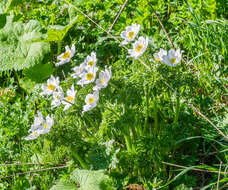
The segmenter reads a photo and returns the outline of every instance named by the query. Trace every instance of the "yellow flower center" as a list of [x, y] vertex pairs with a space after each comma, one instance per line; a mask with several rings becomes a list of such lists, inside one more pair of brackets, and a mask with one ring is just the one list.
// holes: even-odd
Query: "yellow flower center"
[[65, 52], [62, 56], [62, 59], [66, 59], [70, 57], [70, 51]]
[[67, 102], [68, 100], [69, 102], [73, 101], [73, 97], [71, 96], [67, 96], [66, 100], [67, 98]]
[[102, 76], [100, 81], [102, 85], [103, 83], [104, 85], [104, 78]]
[[178, 58], [175, 57], [171, 58], [171, 59], [170, 63], [173, 64], [177, 63], [176, 62], [176, 59]]
[[52, 91], [55, 89], [55, 85], [51, 84], [49, 86], [48, 84], [48, 89]]
[[136, 48], [136, 52], [139, 53], [140, 53], [142, 48], [143, 48], [143, 45], [142, 44], [138, 44]]
[[33, 135], [36, 135], [38, 133], [35, 131], [34, 130]]
[[132, 39], [135, 33], [136, 32], [132, 31], [128, 33], [128, 38], [131, 39]]
[[93, 62], [95, 61], [90, 61], [89, 60], [88, 65], [92, 67], [95, 63]]
[[94, 102], [94, 98], [93, 97], [89, 99], [89, 104], [93, 103]]
[[162, 60], [159, 58], [155, 58], [155, 61], [160, 62]]
[[89, 81], [93, 79], [93, 77], [94, 77], [92, 73], [88, 73], [86, 76], [87, 80], [89, 80]]
[[47, 127], [47, 123], [45, 123], [44, 126], [45, 130]]

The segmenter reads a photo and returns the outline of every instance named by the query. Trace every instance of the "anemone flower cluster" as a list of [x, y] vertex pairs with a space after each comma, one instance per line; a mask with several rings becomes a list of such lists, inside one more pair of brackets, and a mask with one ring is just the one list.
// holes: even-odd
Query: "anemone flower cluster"
[[[135, 59], [136, 59], [143, 55], [143, 54], [146, 50], [148, 45], [148, 41], [149, 41], [148, 37], [145, 37], [141, 36], [132, 44], [133, 48], [128, 50], [129, 55]], [[123, 30], [120, 35], [124, 40], [121, 44], [125, 45], [129, 43], [129, 42], [133, 42], [138, 34], [140, 29], [140, 25], [132, 24], [131, 26], [127, 26], [124, 32]]]
[[167, 52], [167, 51], [161, 48], [160, 51], [154, 54], [155, 61], [159, 62], [163, 62], [163, 63], [168, 65], [174, 67], [178, 64], [180, 63], [182, 57], [180, 49], [177, 50], [171, 49]]
[[[82, 113], [83, 114], [88, 111], [91, 110], [96, 106], [99, 99], [99, 93], [102, 88], [106, 88], [112, 76], [111, 65], [108, 69], [106, 65], [104, 70], [99, 71], [99, 76], [96, 80], [97, 70], [98, 72], [96, 52], [92, 52], [90, 56], [89, 54], [85, 59], [80, 65], [73, 68], [73, 72], [70, 76], [75, 79], [80, 79], [75, 83], [82, 87], [89, 84], [94, 82], [95, 84], [93, 88], [93, 93], [86, 95], [85, 100], [85, 105], [83, 106]], [[51, 107], [54, 108], [64, 105], [63, 111], [68, 110], [71, 106], [75, 104], [76, 100], [75, 99], [77, 91], [75, 89], [73, 83], [71, 88], [67, 89], [65, 95], [61, 85], [60, 87], [60, 82], [59, 77], [55, 77], [51, 75], [47, 82], [41, 86], [42, 92], [39, 94], [42, 96], [52, 96]], [[49, 132], [51, 128], [54, 123], [53, 118], [48, 115], [44, 120], [42, 113], [38, 112], [37, 116], [35, 116], [34, 122], [29, 130], [30, 134], [24, 140], [32, 140], [37, 138], [40, 134], [44, 134]], [[62, 61], [60, 63], [56, 64], [57, 67], [70, 61], [75, 52], [75, 48], [73, 44], [71, 51], [67, 45], [65, 48], [66, 52], [57, 57]]]
[[25, 136], [25, 140], [31, 140], [36, 139], [39, 135], [48, 133], [53, 125], [54, 123], [54, 122], [53, 118], [48, 115], [47, 115], [45, 119], [42, 114], [42, 113], [38, 111], [37, 116], [35, 116], [35, 118], [30, 130], [29, 129], [30, 134], [26, 137]]

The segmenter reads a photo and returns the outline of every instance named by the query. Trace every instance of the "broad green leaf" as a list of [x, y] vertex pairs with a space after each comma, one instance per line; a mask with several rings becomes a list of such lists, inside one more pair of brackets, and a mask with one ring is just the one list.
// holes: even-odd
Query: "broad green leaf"
[[19, 2], [22, 0], [0, 0], [0, 14], [2, 14], [6, 13], [11, 10], [12, 7], [22, 2]]
[[10, 4], [10, 1], [6, 0], [0, 0], [0, 14], [2, 14], [6, 13], [8, 8]]
[[77, 189], [75, 184], [72, 183], [67, 181], [61, 181], [63, 180], [60, 181], [50, 189], [53, 190], [76, 190]]
[[105, 175], [104, 170], [100, 170], [94, 171], [85, 170], [75, 169], [72, 174], [71, 177], [72, 181], [79, 186], [81, 186], [77, 189], [82, 190], [114, 190], [114, 189], [110, 184], [109, 179], [107, 175]]
[[50, 77], [49, 76], [54, 72], [54, 69], [53, 64], [47, 63], [49, 64], [38, 64], [28, 69], [25, 69], [23, 73], [24, 73], [25, 76], [36, 82], [41, 82], [45, 79]]
[[36, 84], [36, 83], [29, 78], [25, 77], [19, 80], [20, 87], [24, 89], [27, 93], [32, 93], [34, 88]]
[[75, 17], [69, 24], [65, 26], [57, 25], [50, 26], [50, 28], [47, 33], [48, 35], [48, 36], [45, 41], [62, 41], [65, 36], [71, 27], [76, 23], [77, 19], [77, 17]]
[[7, 23], [4, 28], [0, 29], [0, 71], [11, 70], [20, 70], [31, 67], [37, 64], [42, 63], [45, 55], [50, 52], [50, 46], [48, 42], [41, 42], [45, 35], [40, 32], [42, 28], [39, 22], [34, 20], [30, 21], [26, 24], [19, 22], [13, 22], [13, 15], [7, 17]]

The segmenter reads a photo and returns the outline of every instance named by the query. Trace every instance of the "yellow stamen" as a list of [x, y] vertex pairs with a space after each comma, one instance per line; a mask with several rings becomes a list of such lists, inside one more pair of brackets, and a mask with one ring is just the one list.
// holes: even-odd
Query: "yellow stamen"
[[128, 38], [131, 39], [132, 39], [135, 33], [136, 32], [132, 31], [128, 33]]
[[90, 61], [89, 60], [88, 65], [92, 67], [95, 63], [93, 62], [95, 61]]
[[70, 51], [65, 52], [62, 56], [62, 59], [66, 59], [70, 57]]
[[155, 58], [155, 61], [160, 62], [162, 60], [159, 58]]
[[66, 100], [67, 98], [67, 102], [68, 100], [69, 102], [73, 101], [74, 98], [71, 96], [67, 96]]
[[36, 135], [38, 133], [35, 131], [34, 130], [33, 135]]
[[93, 97], [89, 99], [89, 104], [93, 103], [94, 102], [94, 98]]
[[45, 123], [44, 126], [45, 130], [47, 127], [47, 123]]
[[140, 53], [142, 48], [143, 48], [143, 45], [142, 44], [138, 44], [136, 48], [136, 52], [139, 53]]
[[55, 89], [55, 85], [51, 84], [49, 86], [48, 84], [48, 89], [52, 91]]
[[92, 73], [88, 73], [86, 76], [87, 80], [89, 80], [89, 81], [93, 79], [93, 77], [94, 77]]
[[104, 78], [102, 76], [100, 81], [102, 85], [103, 83], [104, 85]]
[[170, 62], [171, 64], [175, 64], [176, 63], [176, 59], [178, 58], [174, 57], [172, 58], [171, 58]]

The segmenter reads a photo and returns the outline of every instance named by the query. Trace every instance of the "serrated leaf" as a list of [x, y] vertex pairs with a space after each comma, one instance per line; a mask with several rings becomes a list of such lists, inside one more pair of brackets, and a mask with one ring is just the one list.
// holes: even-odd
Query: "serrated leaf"
[[67, 181], [60, 181], [49, 190], [76, 190], [77, 189], [75, 184], [72, 183]]
[[76, 23], [77, 19], [77, 17], [75, 17], [69, 24], [65, 26], [57, 25], [50, 26], [50, 28], [47, 33], [48, 36], [45, 41], [62, 41], [65, 36], [71, 27]]
[[21, 0], [0, 0], [0, 14], [4, 14], [11, 10], [12, 7], [20, 3]]
[[34, 20], [30, 21], [26, 24], [19, 22], [13, 22], [13, 15], [7, 17], [7, 23], [4, 28], [3, 27], [0, 31], [0, 71], [11, 70], [21, 70], [25, 68], [29, 68], [37, 64], [42, 62], [46, 54], [50, 52], [50, 46], [48, 42], [41, 42], [41, 39], [45, 36], [40, 32], [42, 28], [39, 22]]
[[24, 73], [25, 76], [36, 82], [41, 82], [45, 79], [50, 77], [49, 76], [54, 72], [54, 69], [53, 64], [47, 63], [49, 64], [38, 64], [28, 69], [25, 69], [23, 73]]
[[34, 88], [36, 84], [35, 82], [30, 79], [26, 77], [24, 77], [24, 78], [19, 80], [20, 87], [24, 89], [26, 92], [31, 93], [32, 93]]
[[0, 14], [3, 14], [7, 12], [8, 7], [10, 3], [10, 1], [8, 0], [1, 0], [0, 3]]
[[82, 190], [114, 190], [114, 189], [110, 184], [109, 179], [107, 175], [105, 175], [104, 170], [100, 170], [94, 171], [85, 170], [75, 169], [72, 174], [71, 177], [72, 181], [79, 186], [81, 186], [77, 189]]

